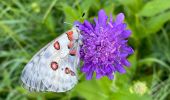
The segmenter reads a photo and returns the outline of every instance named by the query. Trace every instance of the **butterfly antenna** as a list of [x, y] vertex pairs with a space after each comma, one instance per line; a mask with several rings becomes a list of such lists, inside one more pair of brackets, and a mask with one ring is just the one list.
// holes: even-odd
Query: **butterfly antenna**
[[69, 25], [72, 26], [73, 26], [73, 24], [68, 22], [64, 22], [64, 23]]
[[[85, 15], [86, 13], [84, 11], [81, 17], [81, 18], [78, 19], [82, 19]], [[69, 25], [72, 26], [73, 26], [73, 24], [68, 22], [64, 22], [64, 23]]]

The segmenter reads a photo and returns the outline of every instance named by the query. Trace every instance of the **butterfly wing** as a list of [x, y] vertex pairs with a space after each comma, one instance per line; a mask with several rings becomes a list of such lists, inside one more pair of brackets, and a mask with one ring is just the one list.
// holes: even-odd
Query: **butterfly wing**
[[[54, 40], [48, 44], [37, 53], [30, 61], [25, 67], [23, 70], [21, 77], [22, 82], [24, 83], [24, 87], [29, 90], [32, 91], [47, 91], [60, 92], [64, 92], [69, 90], [73, 88], [76, 84], [78, 80], [77, 79], [77, 71], [76, 73], [77, 67], [77, 60], [80, 58], [77, 56], [71, 55], [71, 50], [73, 50], [79, 48], [79, 43], [73, 40], [70, 40], [71, 35], [68, 34], [68, 32], [72, 32], [72, 38], [74, 38], [73, 34], [80, 34], [74, 29], [67, 31], [67, 35], [66, 33], [64, 33], [59, 37]], [[70, 42], [73, 42], [73, 46], [69, 49], [68, 46]], [[77, 54], [80, 51], [76, 51]]]

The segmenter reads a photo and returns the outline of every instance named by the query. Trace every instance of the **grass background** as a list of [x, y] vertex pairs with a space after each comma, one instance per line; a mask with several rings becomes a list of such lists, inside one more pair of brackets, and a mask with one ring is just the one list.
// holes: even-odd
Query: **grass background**
[[[0, 0], [0, 100], [31, 100], [29, 99], [42, 100], [52, 99], [61, 100], [101, 100], [170, 100], [170, 0]], [[89, 81], [85, 80], [85, 76], [80, 73], [80, 80], [76, 87], [70, 91], [65, 93], [31, 93], [21, 87], [20, 75], [24, 66], [39, 49], [65, 31], [71, 28], [69, 24], [64, 24], [64, 22], [72, 23], [76, 20], [83, 22], [84, 18], [92, 22], [93, 17], [97, 17], [97, 13], [100, 9], [104, 9], [108, 14], [112, 13], [114, 16], [120, 12], [124, 13], [126, 17], [125, 21], [133, 32], [132, 36], [129, 39], [129, 44], [135, 49], [135, 53], [128, 58], [132, 65], [130, 68], [126, 68], [127, 73], [122, 75], [118, 73], [115, 74], [115, 79], [112, 81], [105, 77], [99, 80], [94, 79]], [[80, 17], [85, 13], [85, 17]]]

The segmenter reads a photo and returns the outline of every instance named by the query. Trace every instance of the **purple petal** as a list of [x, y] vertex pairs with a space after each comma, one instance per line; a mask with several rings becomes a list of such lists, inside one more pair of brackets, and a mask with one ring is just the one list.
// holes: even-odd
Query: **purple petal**
[[100, 73], [96, 73], [96, 79], [100, 79], [102, 76], [102, 74]]
[[128, 56], [128, 54], [126, 53], [122, 53], [121, 52], [120, 57], [124, 58]]
[[130, 62], [128, 60], [124, 59], [121, 60], [121, 61], [124, 65], [128, 67], [131, 66]]
[[107, 75], [110, 80], [112, 80], [114, 78], [113, 74], [108, 74], [110, 75]]
[[122, 38], [127, 38], [131, 35], [131, 31], [129, 30], [125, 30], [122, 34], [122, 36], [121, 34]]
[[95, 31], [98, 35], [99, 32], [99, 29], [100, 27], [98, 22], [96, 18], [94, 18], [95, 26]]
[[123, 66], [119, 64], [118, 63], [115, 67], [118, 72], [123, 74], [124, 73], [127, 71], [123, 68]]
[[126, 29], [127, 25], [125, 24], [121, 24], [123, 23], [119, 24], [116, 26], [117, 30], [122, 31]]
[[92, 79], [93, 73], [93, 71], [90, 71], [86, 73], [86, 79], [88, 80]]
[[101, 26], [104, 27], [106, 26], [107, 20], [108, 18], [104, 10], [103, 9], [99, 11], [98, 16], [98, 22], [100, 26], [101, 28]]
[[123, 49], [126, 50], [129, 54], [133, 54], [134, 52], [134, 51], [131, 47], [127, 47]]
[[84, 72], [88, 72], [89, 71], [91, 67], [90, 64], [85, 64], [81, 67], [81, 71]]
[[123, 22], [124, 18], [124, 14], [123, 13], [119, 13], [117, 16], [115, 21], [116, 25], [121, 24]]
[[113, 18], [111, 13], [110, 15], [110, 19], [109, 22], [112, 23], [113, 22]]
[[79, 26], [82, 25], [79, 21], [75, 21], [73, 25], [75, 26]]
[[89, 30], [93, 30], [93, 28], [91, 24], [86, 20], [85, 19], [84, 24], [88, 29], [89, 27]]

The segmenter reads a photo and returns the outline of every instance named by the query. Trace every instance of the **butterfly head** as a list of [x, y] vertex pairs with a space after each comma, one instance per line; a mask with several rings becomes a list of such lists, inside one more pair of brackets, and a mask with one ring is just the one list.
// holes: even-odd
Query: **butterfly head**
[[80, 31], [78, 27], [77, 26], [73, 26], [72, 30], [73, 32], [73, 37], [75, 40], [80, 39]]

